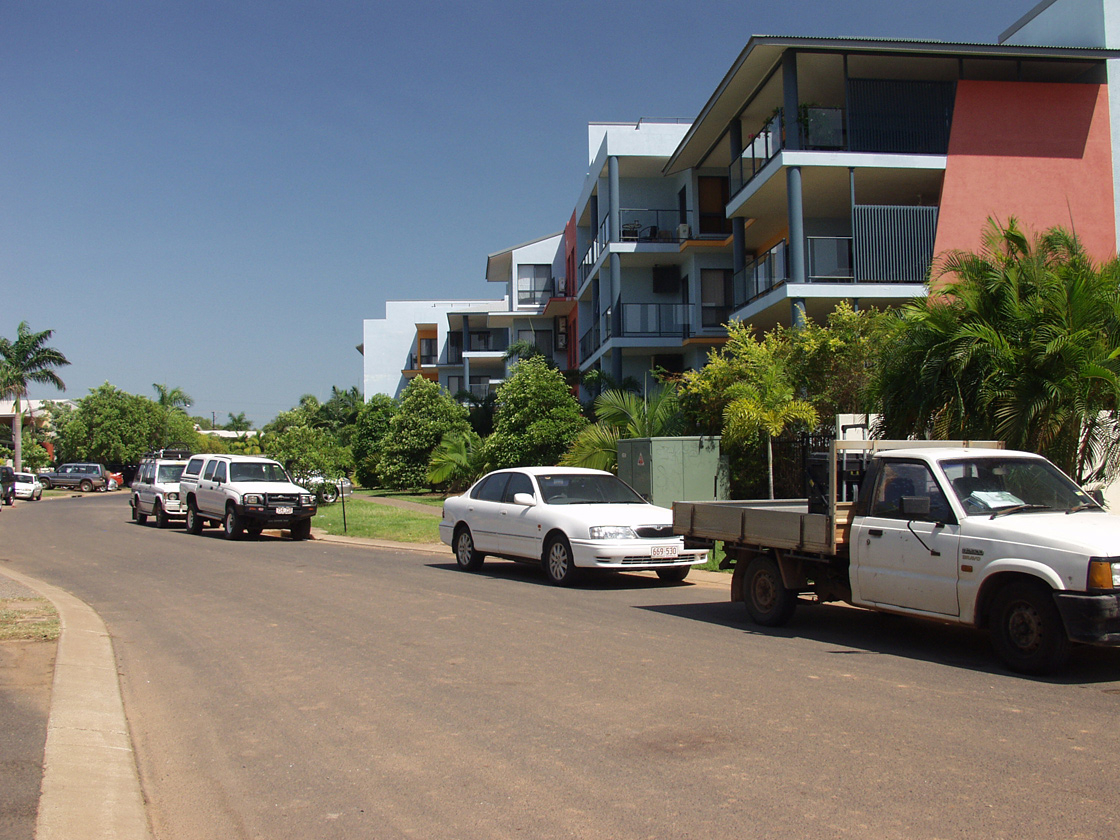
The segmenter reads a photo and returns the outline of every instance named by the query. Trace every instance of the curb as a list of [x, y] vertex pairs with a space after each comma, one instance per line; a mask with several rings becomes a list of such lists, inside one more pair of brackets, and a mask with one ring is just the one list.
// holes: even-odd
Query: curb
[[88, 605], [61, 589], [5, 568], [1, 573], [34, 590], [52, 602], [60, 615], [61, 633], [58, 642], [51, 695], [35, 840], [71, 840], [78, 837], [112, 840], [152, 840], [133, 750], [125, 715], [111, 639], [102, 620]]

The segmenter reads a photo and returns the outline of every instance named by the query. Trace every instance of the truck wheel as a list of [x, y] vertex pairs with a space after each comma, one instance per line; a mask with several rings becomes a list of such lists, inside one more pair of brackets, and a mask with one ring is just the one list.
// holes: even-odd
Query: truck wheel
[[780, 570], [775, 560], [767, 555], [756, 555], [748, 564], [743, 584], [744, 588], [744, 599], [749, 616], [757, 624], [768, 627], [779, 627], [785, 625], [793, 615], [797, 600], [795, 592], [786, 588], [783, 583]]
[[203, 519], [201, 518], [193, 501], [188, 504], [185, 524], [187, 532], [193, 535], [201, 535], [204, 525]]
[[1028, 674], [1044, 674], [1060, 669], [1068, 659], [1070, 644], [1059, 612], [1054, 602], [1052, 592], [1044, 583], [1025, 580], [1019, 580], [1006, 586], [995, 595], [989, 615], [989, 622], [992, 645], [998, 657], [1013, 671]]
[[168, 527], [169, 523], [168, 517], [163, 508], [161, 503], [157, 500], [154, 504], [153, 511], [153, 517], [157, 528], [164, 529]]
[[668, 583], [674, 583], [681, 582], [685, 580], [690, 570], [691, 566], [681, 566], [656, 570], [656, 574], [661, 581]]
[[243, 529], [243, 525], [240, 517], [231, 504], [226, 510], [225, 516], [223, 520], [223, 531], [224, 537], [228, 540], [236, 540], [241, 536]]
[[290, 531], [291, 539], [299, 541], [309, 539], [311, 531], [311, 518], [304, 519], [292, 524]]
[[578, 575], [578, 571], [574, 563], [569, 541], [561, 534], [553, 537], [546, 543], [543, 561], [544, 569], [551, 583], [561, 586], [570, 586], [574, 584]]
[[83, 492], [89, 492], [93, 490], [93, 485], [91, 481], [87, 479], [83, 479], [80, 483], [80, 490]]
[[459, 569], [466, 571], [476, 571], [482, 567], [485, 556], [475, 548], [472, 535], [468, 527], [463, 524], [455, 534], [454, 541], [456, 559]]
[[139, 505], [139, 500], [137, 499], [134, 504], [133, 509], [133, 519], [139, 524], [145, 524], [147, 520], [147, 515], [141, 512]]

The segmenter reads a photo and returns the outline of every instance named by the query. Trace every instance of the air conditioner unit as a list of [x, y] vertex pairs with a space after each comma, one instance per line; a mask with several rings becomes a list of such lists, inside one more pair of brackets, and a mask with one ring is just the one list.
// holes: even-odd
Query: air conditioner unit
[[691, 226], [686, 223], [680, 223], [677, 228], [677, 240], [686, 240], [691, 238]]

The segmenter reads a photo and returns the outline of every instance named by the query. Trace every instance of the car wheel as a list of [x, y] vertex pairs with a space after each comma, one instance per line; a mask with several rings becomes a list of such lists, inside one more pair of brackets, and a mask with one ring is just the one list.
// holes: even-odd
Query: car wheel
[[296, 541], [309, 539], [311, 531], [311, 519], [307, 518], [293, 524], [290, 530], [291, 538]]
[[323, 485], [321, 493], [322, 501], [325, 504], [331, 504], [337, 501], [339, 497], [339, 491], [337, 486], [333, 484], [327, 483]]
[[465, 571], [476, 571], [482, 567], [485, 556], [474, 547], [473, 536], [467, 526], [462, 525], [456, 533], [454, 540], [456, 560], [459, 568]]
[[147, 520], [147, 515], [141, 512], [138, 499], [134, 498], [132, 510], [132, 519], [139, 524], [145, 524]]
[[555, 535], [546, 544], [543, 560], [544, 569], [551, 583], [561, 586], [571, 586], [579, 574], [574, 562], [569, 542], [564, 535]]
[[768, 627], [777, 627], [785, 625], [793, 615], [797, 600], [795, 591], [785, 588], [777, 562], [769, 555], [757, 555], [748, 563], [744, 584], [744, 599], [748, 613], [754, 623]]
[[153, 519], [154, 517], [156, 527], [162, 529], [167, 528], [169, 524], [169, 519], [160, 502], [158, 500], [154, 503], [153, 510]]
[[93, 485], [91, 481], [87, 479], [83, 479], [80, 483], [79, 487], [82, 492], [89, 492], [93, 490]]
[[668, 583], [675, 583], [684, 581], [688, 575], [691, 566], [678, 566], [676, 567], [655, 570], [656, 574], [661, 581]]
[[45, 490], [52, 489], [52, 484], [50, 480], [45, 478], [41, 478], [39, 479], [41, 487]]
[[225, 516], [223, 520], [223, 533], [225, 538], [229, 540], [235, 540], [239, 538], [243, 531], [243, 525], [240, 517], [231, 504], [226, 510]]
[[1060, 669], [1068, 659], [1070, 645], [1060, 614], [1054, 602], [1051, 590], [1040, 582], [1021, 580], [1006, 586], [997, 593], [993, 601], [989, 617], [992, 645], [997, 655], [1012, 671], [1028, 674], [1044, 674]]
[[192, 502], [188, 504], [185, 524], [187, 532], [193, 535], [201, 535], [204, 525], [203, 520], [199, 515], [195, 504]]

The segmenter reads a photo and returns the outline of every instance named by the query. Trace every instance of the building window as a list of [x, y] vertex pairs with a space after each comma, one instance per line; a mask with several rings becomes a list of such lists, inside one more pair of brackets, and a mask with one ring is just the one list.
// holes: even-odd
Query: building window
[[732, 284], [733, 272], [728, 269], [702, 269], [701, 274], [701, 294], [702, 326], [706, 328], [711, 327], [717, 327], [727, 322], [730, 314], [732, 303]]
[[448, 364], [461, 364], [463, 356], [463, 333], [457, 330], [448, 334]]
[[518, 330], [517, 337], [517, 341], [527, 342], [532, 344], [542, 351], [547, 358], [551, 359], [553, 354], [553, 335], [551, 331], [545, 330]]
[[540, 305], [546, 302], [550, 298], [551, 278], [551, 266], [542, 264], [524, 264], [518, 266], [517, 289], [517, 304], [527, 306]]
[[701, 176], [698, 179], [699, 233], [703, 235], [729, 235], [731, 231], [731, 220], [726, 217], [726, 206], [729, 200], [729, 180], [723, 177]]
[[446, 386], [448, 391], [452, 396], [456, 396], [464, 390], [463, 380], [463, 376], [459, 375], [448, 376]]
[[437, 338], [420, 338], [420, 365], [436, 365], [438, 360]]

